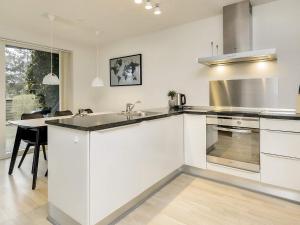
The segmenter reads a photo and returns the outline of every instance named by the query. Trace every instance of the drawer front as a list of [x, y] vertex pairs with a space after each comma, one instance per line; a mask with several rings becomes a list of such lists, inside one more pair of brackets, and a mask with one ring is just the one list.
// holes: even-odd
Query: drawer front
[[298, 158], [300, 159], [300, 133], [284, 132], [278, 131], [262, 130], [261, 133], [261, 137], [260, 141], [261, 147], [261, 152], [264, 153], [268, 153], [278, 155], [291, 157]]
[[260, 118], [260, 128], [266, 130], [270, 130], [285, 131], [296, 132], [300, 132], [300, 120], [289, 120], [271, 119], [266, 119], [262, 118], [261, 120]]
[[217, 164], [207, 162], [207, 169], [209, 170], [218, 172], [235, 176], [240, 177], [247, 179], [254, 180], [259, 182], [260, 180], [260, 173], [257, 173], [249, 171], [239, 169], [225, 166]]
[[300, 191], [300, 160], [296, 159], [265, 154], [263, 152], [261, 155], [261, 182], [277, 186], [295, 190]]

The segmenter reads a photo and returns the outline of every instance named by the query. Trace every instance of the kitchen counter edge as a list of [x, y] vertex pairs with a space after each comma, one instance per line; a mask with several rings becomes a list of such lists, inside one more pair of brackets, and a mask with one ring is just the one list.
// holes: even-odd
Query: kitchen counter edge
[[[124, 126], [143, 122], [144, 121], [149, 121], [157, 119], [169, 117], [171, 116], [183, 114], [202, 115], [236, 116], [255, 117], [270, 119], [293, 120], [300, 120], [300, 114], [277, 114], [271, 113], [273, 114], [263, 113], [234, 113], [236, 112], [230, 113], [225, 113], [212, 111], [194, 110], [186, 110], [173, 110], [166, 112], [161, 112], [160, 114], [151, 116], [143, 117], [135, 119], [129, 120], [124, 119], [123, 121], [114, 122], [89, 126], [84, 126], [68, 123], [66, 119], [54, 120], [50, 120], [46, 121], [46, 124], [50, 125], [63, 127], [77, 130], [86, 131], [94, 131], [107, 129]], [[152, 109], [148, 111], [153, 111]], [[109, 114], [104, 114], [107, 115]], [[100, 116], [102, 115], [97, 115]]]

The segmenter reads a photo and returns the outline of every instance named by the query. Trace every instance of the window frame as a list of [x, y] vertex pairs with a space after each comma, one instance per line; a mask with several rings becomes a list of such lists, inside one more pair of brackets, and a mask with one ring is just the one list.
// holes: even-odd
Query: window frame
[[[6, 39], [2, 39], [0, 36], [0, 99], [0, 138], [0, 160], [2, 159], [11, 158], [11, 153], [6, 153], [6, 137], [5, 133], [6, 125], [6, 112], [5, 114], [6, 106], [5, 98], [6, 90], [6, 86], [5, 63], [5, 47], [13, 47], [27, 49], [47, 52], [51, 53], [59, 54], [59, 72], [60, 80], [63, 80], [62, 67], [62, 52], [72, 53], [72, 51], [55, 48], [51, 49], [50, 47], [41, 45], [23, 42], [12, 40]], [[63, 94], [64, 92], [62, 83], [60, 83], [59, 88], [59, 109], [61, 110], [62, 106]], [[20, 148], [19, 154], [21, 154], [24, 150]]]

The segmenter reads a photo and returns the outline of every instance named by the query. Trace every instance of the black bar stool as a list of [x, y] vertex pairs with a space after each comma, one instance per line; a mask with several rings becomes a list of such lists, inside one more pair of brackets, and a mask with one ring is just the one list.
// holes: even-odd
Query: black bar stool
[[92, 109], [83, 109], [86, 113], [90, 114], [94, 112], [93, 111]]

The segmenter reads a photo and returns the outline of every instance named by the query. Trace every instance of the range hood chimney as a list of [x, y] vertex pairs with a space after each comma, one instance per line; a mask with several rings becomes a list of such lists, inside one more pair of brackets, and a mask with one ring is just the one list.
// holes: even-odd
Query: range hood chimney
[[215, 56], [203, 58], [199, 58], [198, 61], [199, 63], [210, 66], [224, 64], [242, 62], [268, 61], [277, 59], [276, 53], [276, 49], [253, 50], [252, 35], [252, 6], [250, 0], [246, 0], [240, 2], [223, 7], [223, 51], [224, 55]]
[[223, 9], [223, 50], [224, 54], [228, 54], [248, 51], [252, 51], [252, 6], [250, 1], [242, 1], [242, 2], [226, 6]]

